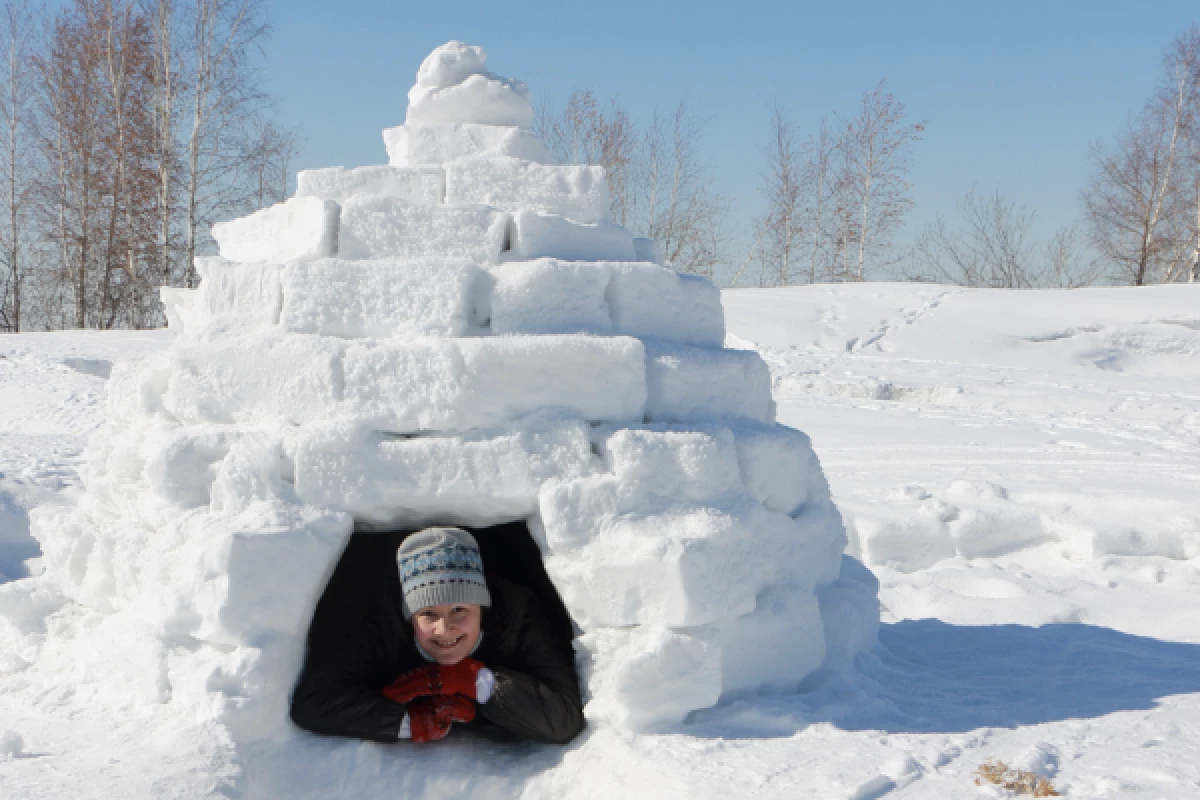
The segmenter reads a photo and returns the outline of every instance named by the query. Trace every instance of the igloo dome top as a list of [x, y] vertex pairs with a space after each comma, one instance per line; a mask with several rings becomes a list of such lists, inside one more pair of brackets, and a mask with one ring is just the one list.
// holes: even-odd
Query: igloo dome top
[[416, 83], [409, 92], [409, 103], [406, 122], [420, 124], [447, 123], [469, 123], [528, 128], [532, 122], [533, 114], [529, 90], [522, 82], [495, 74], [485, 68], [487, 56], [482, 47], [451, 41], [437, 48], [427, 56], [418, 70]]

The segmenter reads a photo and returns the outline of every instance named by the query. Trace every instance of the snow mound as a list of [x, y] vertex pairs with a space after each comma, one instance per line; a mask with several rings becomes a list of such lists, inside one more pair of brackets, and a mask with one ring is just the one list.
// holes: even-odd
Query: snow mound
[[[295, 794], [288, 764], [336, 759], [350, 744], [317, 739], [292, 728], [286, 712], [313, 609], [356, 523], [363, 527], [526, 522], [580, 634], [576, 644], [591, 723], [607, 730], [670, 730], [730, 692], [796, 688], [816, 674], [843, 671], [875, 641], [878, 584], [850, 557], [842, 521], [808, 437], [776, 422], [768, 367], [754, 351], [725, 348], [720, 296], [711, 282], [662, 267], [661, 248], [607, 222], [609, 197], [601, 167], [544, 165], [524, 132], [532, 110], [525, 85], [486, 72], [484, 50], [451, 41], [425, 59], [411, 94], [405, 134], [390, 133], [393, 166], [306, 171], [295, 199], [214, 228], [222, 257], [198, 260], [201, 287], [162, 293], [175, 338], [165, 354], [114, 367], [107, 420], [89, 441], [83, 475], [86, 490], [74, 505], [36, 509], [30, 521], [43, 552], [41, 577], [0, 588], [1, 671], [58, 674], [71, 662], [89, 678], [77, 689], [128, 715], [150, 707], [219, 727], [246, 768], [239, 792], [252, 797]], [[463, 786], [512, 797], [528, 779], [519, 769], [493, 782], [487, 759], [464, 767]], [[386, 792], [368, 758], [338, 767], [347, 785]], [[44, 624], [49, 614], [71, 615], [74, 624]]]
[[409, 103], [406, 122], [419, 124], [440, 123], [471, 123], [528, 128], [534, 118], [528, 87], [519, 81], [499, 76], [485, 69], [486, 54], [483, 48], [452, 41], [434, 50], [424, 61], [418, 70], [416, 83], [409, 93]]

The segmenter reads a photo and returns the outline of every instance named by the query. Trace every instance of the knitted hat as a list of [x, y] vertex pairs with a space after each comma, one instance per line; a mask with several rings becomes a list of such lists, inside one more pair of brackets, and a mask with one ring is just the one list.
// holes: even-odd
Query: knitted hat
[[421, 609], [440, 604], [473, 604], [490, 607], [491, 600], [484, 576], [482, 559], [475, 539], [467, 532], [459, 528], [439, 527], [430, 528], [411, 534], [400, 544], [396, 555], [403, 595], [402, 611], [406, 620]]

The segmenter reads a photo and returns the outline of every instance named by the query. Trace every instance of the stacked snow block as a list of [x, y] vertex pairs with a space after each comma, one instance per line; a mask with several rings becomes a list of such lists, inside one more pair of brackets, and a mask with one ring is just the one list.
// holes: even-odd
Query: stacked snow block
[[390, 165], [301, 172], [295, 198], [213, 229], [221, 256], [196, 260], [200, 288], [162, 294], [176, 338], [167, 352], [143, 364], [113, 370], [108, 421], [88, 446], [85, 499], [74, 509], [49, 512], [35, 524], [48, 573], [69, 598], [103, 613], [128, 615], [161, 639], [172, 688], [166, 697], [226, 724], [237, 741], [292, 735], [284, 713], [311, 611], [351, 529], [452, 524], [483, 526], [525, 518], [542, 549], [548, 571], [580, 630], [577, 647], [591, 719], [636, 730], [670, 727], [731, 691], [795, 686], [821, 667], [850, 660], [871, 642], [878, 619], [875, 588], [845, 550], [842, 524], [807, 436], [775, 422], [769, 370], [756, 352], [726, 348], [720, 294], [710, 281], [663, 267], [661, 247], [609, 222], [604, 173], [597, 167], [554, 165], [528, 129], [532, 113], [525, 85], [487, 72], [482, 50], [453, 42], [433, 52], [421, 67], [405, 125], [385, 132]]

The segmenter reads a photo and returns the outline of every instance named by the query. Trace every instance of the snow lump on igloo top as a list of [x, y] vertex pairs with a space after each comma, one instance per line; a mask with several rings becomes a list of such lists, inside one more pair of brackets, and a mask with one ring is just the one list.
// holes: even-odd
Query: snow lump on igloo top
[[139, 660], [112, 672], [138, 703], [162, 704], [224, 728], [247, 767], [245, 794], [266, 797], [284, 786], [271, 766], [317, 741], [291, 727], [286, 713], [313, 608], [352, 530], [527, 521], [554, 584], [579, 630], [576, 645], [590, 724], [642, 731], [670, 729], [730, 691], [795, 687], [820, 669], [840, 670], [874, 641], [878, 609], [871, 575], [844, 554], [845, 531], [807, 436], [775, 422], [769, 370], [756, 352], [725, 348], [720, 292], [711, 282], [653, 262], [658, 248], [611, 222], [603, 167], [555, 164], [528, 130], [532, 110], [525, 84], [487, 72], [483, 49], [451, 41], [422, 62], [404, 125], [385, 131], [389, 165], [302, 171], [295, 198], [213, 228], [220, 256], [197, 259], [200, 287], [162, 291], [174, 339], [163, 356], [113, 370], [107, 423], [89, 442], [83, 498], [73, 508], [38, 511], [33, 524], [45, 555], [40, 587], [114, 625], [135, 625]]

